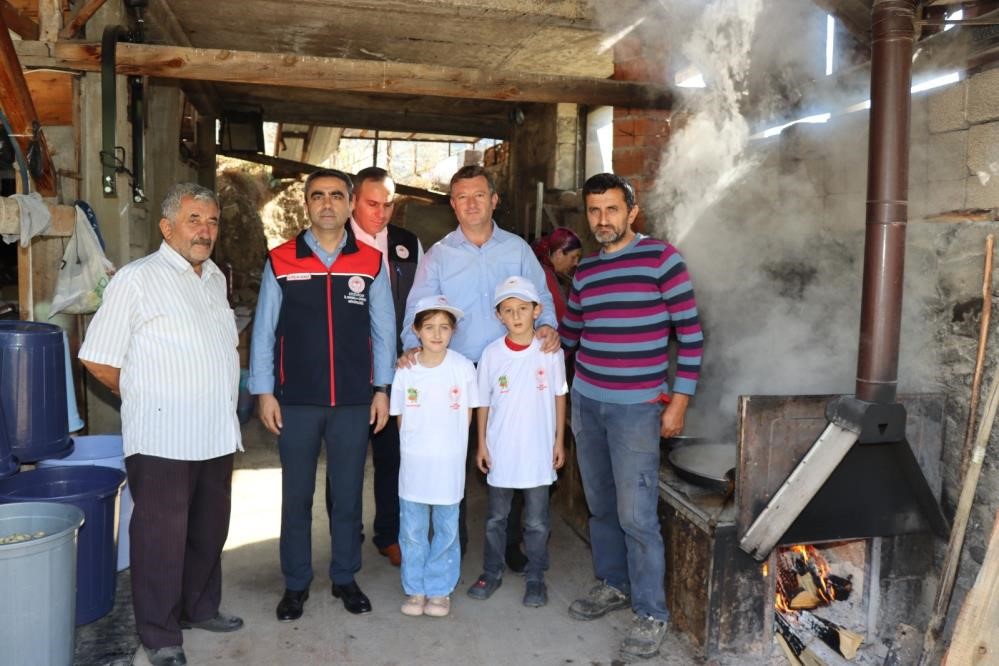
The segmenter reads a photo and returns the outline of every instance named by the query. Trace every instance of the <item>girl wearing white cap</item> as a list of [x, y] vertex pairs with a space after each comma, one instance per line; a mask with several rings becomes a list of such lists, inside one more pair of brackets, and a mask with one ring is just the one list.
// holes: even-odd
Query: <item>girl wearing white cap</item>
[[[479, 406], [475, 368], [467, 358], [448, 348], [455, 326], [463, 315], [461, 310], [449, 304], [445, 296], [429, 296], [418, 300], [413, 327], [422, 347], [413, 366], [396, 370], [391, 391], [390, 414], [398, 416], [400, 437], [400, 471], [399, 475], [401, 574], [403, 588], [407, 597], [401, 608], [402, 613], [412, 616], [425, 615], [440, 617], [449, 615], [450, 595], [459, 579], [461, 558], [458, 537], [458, 511], [464, 491], [468, 432], [472, 408]], [[428, 531], [432, 522], [434, 539], [428, 541]]]

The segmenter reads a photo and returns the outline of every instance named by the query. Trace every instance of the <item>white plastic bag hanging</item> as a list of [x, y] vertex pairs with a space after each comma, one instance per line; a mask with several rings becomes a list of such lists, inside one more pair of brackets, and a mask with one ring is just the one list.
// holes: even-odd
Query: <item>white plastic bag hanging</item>
[[104, 255], [95, 232], [80, 208], [76, 208], [76, 223], [74, 233], [66, 247], [57, 279], [55, 291], [50, 310], [50, 317], [61, 312], [69, 314], [83, 314], [95, 312], [101, 302], [103, 292], [115, 270], [114, 266]]

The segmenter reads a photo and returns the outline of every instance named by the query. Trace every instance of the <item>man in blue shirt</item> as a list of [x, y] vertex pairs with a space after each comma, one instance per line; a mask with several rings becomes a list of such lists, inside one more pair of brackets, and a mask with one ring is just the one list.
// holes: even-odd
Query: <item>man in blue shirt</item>
[[[407, 368], [413, 361], [419, 342], [412, 327], [417, 302], [426, 296], [444, 295], [450, 304], [462, 310], [464, 317], [454, 331], [450, 347], [477, 364], [486, 345], [505, 335], [506, 329], [496, 316], [492, 303], [496, 286], [511, 276], [523, 276], [533, 283], [541, 298], [542, 312], [537, 321], [537, 335], [545, 352], [554, 352], [560, 348], [554, 305], [543, 269], [529, 245], [521, 238], [500, 228], [491, 217], [499, 201], [492, 178], [482, 166], [470, 165], [457, 170], [450, 182], [450, 202], [458, 221], [458, 227], [433, 246], [420, 262], [408, 299], [401, 334], [405, 351], [398, 364]], [[526, 560], [520, 549], [520, 507], [522, 500], [518, 493], [508, 524], [507, 564], [514, 571], [522, 571]], [[467, 531], [463, 499], [459, 521], [459, 538], [462, 554], [466, 551]], [[470, 446], [478, 446], [473, 423]]]
[[[277, 436], [282, 469], [282, 512], [280, 555], [286, 589], [275, 614], [283, 622], [300, 618], [312, 578], [311, 547], [312, 506], [319, 448], [325, 440], [327, 456], [327, 483], [331, 490], [332, 592], [351, 613], [368, 613], [372, 606], [353, 578], [360, 568], [361, 495], [369, 425], [378, 433], [388, 420], [387, 386], [392, 382], [396, 327], [391, 291], [379, 250], [359, 242], [347, 222], [354, 196], [349, 175], [333, 169], [320, 169], [306, 178], [305, 201], [311, 227], [271, 251], [263, 273], [252, 338], [249, 390], [258, 397], [260, 421]], [[369, 347], [372, 354], [357, 353]]]

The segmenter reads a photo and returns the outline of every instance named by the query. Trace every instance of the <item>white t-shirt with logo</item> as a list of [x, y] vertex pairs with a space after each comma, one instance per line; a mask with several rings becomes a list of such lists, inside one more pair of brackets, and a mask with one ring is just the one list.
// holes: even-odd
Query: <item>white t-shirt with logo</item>
[[399, 497], [408, 501], [434, 505], [451, 505], [460, 502], [464, 493], [466, 458], [468, 445], [469, 409], [480, 405], [474, 365], [460, 353], [448, 350], [441, 364], [431, 368], [416, 364], [409, 368], [397, 369], [391, 388], [390, 415], [401, 415], [400, 446]]
[[528, 348], [518, 351], [509, 348], [503, 337], [485, 347], [478, 366], [479, 397], [484, 405], [489, 407], [486, 435], [486, 444], [492, 462], [486, 481], [492, 486], [506, 488], [531, 488], [551, 484], [556, 478], [553, 462], [555, 435], [555, 396], [567, 394], [564, 355], [561, 349], [554, 353], [542, 353], [539, 340], [534, 339]]

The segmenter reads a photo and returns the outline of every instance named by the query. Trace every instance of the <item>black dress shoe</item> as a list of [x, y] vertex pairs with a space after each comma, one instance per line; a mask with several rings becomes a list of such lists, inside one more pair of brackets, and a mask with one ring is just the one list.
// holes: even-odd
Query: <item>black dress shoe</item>
[[356, 582], [353, 581], [343, 585], [332, 584], [332, 595], [337, 598], [342, 599], [344, 607], [347, 611], [353, 614], [362, 614], [370, 612], [372, 609], [370, 601], [366, 595], [360, 589]]
[[299, 619], [302, 615], [305, 601], [309, 598], [309, 590], [295, 591], [286, 589], [283, 596], [276, 609], [276, 616], [279, 621], [291, 621]]

